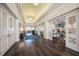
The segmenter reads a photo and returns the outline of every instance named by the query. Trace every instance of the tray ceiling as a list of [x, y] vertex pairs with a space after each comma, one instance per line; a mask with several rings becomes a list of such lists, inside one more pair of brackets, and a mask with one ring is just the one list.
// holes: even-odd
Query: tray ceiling
[[46, 3], [41, 3], [37, 4], [36, 2], [36, 4], [32, 3], [22, 3], [21, 5], [22, 11], [24, 16], [25, 22], [29, 23], [33, 23], [38, 20], [38, 19], [48, 8], [50, 4]]

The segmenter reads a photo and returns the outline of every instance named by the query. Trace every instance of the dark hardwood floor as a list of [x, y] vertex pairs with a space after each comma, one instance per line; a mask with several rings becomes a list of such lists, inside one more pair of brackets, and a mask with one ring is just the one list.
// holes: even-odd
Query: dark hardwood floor
[[51, 41], [46, 39], [35, 37], [37, 36], [33, 36], [32, 39], [26, 39], [26, 38], [20, 41], [21, 42], [17, 42], [3, 55], [6, 56], [79, 56], [79, 53], [72, 50], [68, 48], [64, 47], [63, 49], [58, 47], [58, 48], [53, 45], [55, 44]]

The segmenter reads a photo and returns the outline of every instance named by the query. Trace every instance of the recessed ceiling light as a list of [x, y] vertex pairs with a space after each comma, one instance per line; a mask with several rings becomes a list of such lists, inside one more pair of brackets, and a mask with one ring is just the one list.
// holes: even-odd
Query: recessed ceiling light
[[34, 6], [38, 6], [39, 4], [38, 3], [34, 3]]

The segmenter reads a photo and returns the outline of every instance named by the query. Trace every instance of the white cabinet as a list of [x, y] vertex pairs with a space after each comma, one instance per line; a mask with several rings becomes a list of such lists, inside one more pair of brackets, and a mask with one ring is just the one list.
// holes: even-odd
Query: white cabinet
[[74, 10], [66, 14], [66, 27], [65, 25], [66, 33], [66, 47], [70, 48], [78, 52], [79, 52], [79, 43], [78, 45], [79, 41], [79, 9], [75, 9], [77, 10]]
[[8, 48], [9, 48], [15, 43], [14, 32], [15, 34], [14, 29], [15, 31], [14, 24], [14, 19], [10, 16], [8, 16]]
[[[1, 54], [1, 22], [0, 24], [0, 56]], [[1, 21], [1, 8], [0, 10], [0, 23]]]
[[1, 25], [1, 29], [0, 27], [1, 31], [0, 33], [1, 35], [0, 40], [1, 38], [0, 42], [1, 40], [1, 47], [0, 45], [1, 49], [0, 52], [1, 50], [1, 55], [2, 55], [6, 52], [8, 45], [8, 40], [7, 42], [8, 38], [7, 36], [8, 36], [7, 26], [8, 28], [7, 23], [7, 13], [3, 10], [1, 8], [1, 23], [0, 21]]
[[5, 51], [6, 53], [7, 51], [15, 42], [15, 35], [14, 37], [15, 31], [15, 24], [14, 26], [15, 22], [15, 18], [13, 16], [9, 15], [9, 14], [6, 10], [2, 9], [0, 9], [0, 55], [4, 55]]
[[6, 51], [8, 46], [7, 42], [8, 43], [6, 36], [2, 38], [1, 39], [1, 52], [2, 56]]

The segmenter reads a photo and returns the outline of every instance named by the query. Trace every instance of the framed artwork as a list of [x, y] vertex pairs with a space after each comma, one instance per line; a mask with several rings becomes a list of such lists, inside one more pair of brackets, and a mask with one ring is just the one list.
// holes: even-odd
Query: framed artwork
[[71, 26], [72, 25], [76, 22], [76, 16], [72, 16], [68, 18], [68, 22]]

